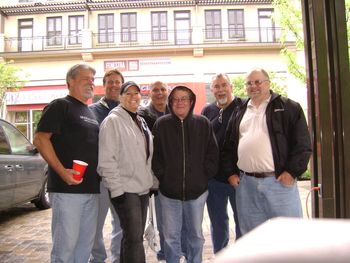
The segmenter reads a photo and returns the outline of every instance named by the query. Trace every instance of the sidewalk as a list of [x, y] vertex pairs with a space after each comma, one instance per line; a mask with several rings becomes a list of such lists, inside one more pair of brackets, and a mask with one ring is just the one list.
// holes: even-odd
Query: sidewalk
[[[203, 231], [205, 239], [204, 249], [203, 256], [203, 262], [210, 262], [213, 258], [212, 246], [210, 234], [210, 222], [207, 211], [205, 206], [205, 210], [203, 222]], [[304, 218], [307, 218], [306, 205], [306, 201], [307, 195], [310, 189], [311, 181], [299, 181], [298, 184], [303, 210]], [[155, 252], [152, 251], [148, 246], [145, 241], [146, 259], [146, 263], [154, 263], [158, 262], [156, 258]], [[229, 242], [234, 242], [233, 238], [235, 235], [233, 223], [233, 219], [231, 207], [229, 205], [230, 224], [230, 229], [231, 241]], [[104, 232], [107, 247], [109, 247], [110, 242], [109, 235], [111, 231], [111, 227], [105, 227]], [[311, 209], [311, 197], [309, 197], [308, 203], [309, 211], [310, 216], [312, 212]], [[107, 218], [106, 222], [109, 222], [110, 218]], [[110, 263], [109, 261], [106, 262]], [[110, 224], [107, 225], [110, 226]]]
[[[0, 213], [0, 263], [50, 263], [51, 239], [51, 209], [39, 211], [32, 204], [28, 203]], [[213, 257], [211, 240], [210, 235], [210, 224], [206, 208], [203, 223], [203, 229], [205, 240], [203, 256], [203, 262], [211, 262]], [[303, 181], [298, 183], [305, 219], [306, 217], [306, 206], [305, 201], [310, 188], [310, 181]], [[108, 252], [110, 245], [111, 219], [109, 213], [104, 230], [106, 248]], [[147, 259], [147, 263], [155, 263], [157, 262], [155, 253], [151, 250], [145, 241], [145, 247]], [[233, 224], [230, 225], [231, 237], [234, 237]], [[311, 215], [311, 200], [309, 200], [309, 212]], [[230, 221], [233, 221], [231, 211], [230, 216]], [[105, 263], [111, 263], [108, 259]], [[232, 238], [231, 242], [234, 242]]]

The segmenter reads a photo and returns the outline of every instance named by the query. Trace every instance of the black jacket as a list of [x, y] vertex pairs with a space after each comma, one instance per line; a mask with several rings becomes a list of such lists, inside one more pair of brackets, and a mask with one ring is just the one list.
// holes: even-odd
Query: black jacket
[[[293, 177], [299, 177], [302, 173], [306, 171], [310, 156], [312, 152], [311, 147], [311, 141], [305, 117], [301, 106], [296, 102], [286, 98], [282, 97], [276, 93], [272, 93], [270, 101], [267, 106], [266, 111], [266, 120], [272, 149], [276, 178], [285, 171], [289, 172]], [[229, 123], [221, 156], [221, 168], [226, 178], [233, 174], [239, 174], [239, 169], [237, 166], [237, 151], [239, 139], [239, 129], [240, 123], [247, 108], [247, 100], [238, 110], [234, 112]]]
[[145, 119], [146, 122], [150, 130], [152, 130], [154, 124], [157, 119], [162, 116], [169, 113], [169, 110], [167, 106], [166, 109], [164, 113], [162, 112], [158, 112], [155, 108], [151, 102], [150, 104], [145, 107], [140, 107], [138, 110], [138, 114]]
[[[221, 109], [217, 106], [216, 102], [212, 103], [208, 105], [202, 110], [202, 114], [209, 119], [213, 128], [220, 151], [221, 151], [224, 143], [225, 135], [230, 118], [234, 110], [241, 106], [244, 102], [241, 98], [235, 97], [233, 101], [223, 110], [220, 118], [220, 113]], [[219, 170], [214, 177], [217, 180], [222, 181], [228, 183], [225, 177], [221, 175], [222, 171]]]
[[[152, 168], [160, 183], [159, 188], [162, 194], [169, 198], [185, 201], [196, 199], [207, 190], [208, 183], [208, 179], [216, 173], [218, 166], [219, 151], [212, 128], [208, 119], [202, 116], [192, 114], [195, 103], [195, 94], [189, 89], [194, 99], [190, 112], [182, 122], [173, 112], [169, 106], [171, 113], [159, 118], [154, 125], [153, 129], [154, 139], [154, 152], [152, 164]], [[169, 96], [169, 102], [171, 102], [174, 91], [179, 87], [175, 87]]]

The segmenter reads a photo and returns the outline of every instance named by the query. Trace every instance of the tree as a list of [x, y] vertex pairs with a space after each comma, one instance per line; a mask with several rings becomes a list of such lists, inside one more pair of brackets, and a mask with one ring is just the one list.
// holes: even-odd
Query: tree
[[[300, 0], [273, 0], [274, 7], [277, 11], [274, 15], [274, 19], [283, 29], [281, 33], [280, 41], [283, 46], [281, 53], [285, 58], [288, 66], [288, 71], [303, 83], [305, 83], [306, 79], [306, 73], [304, 67], [297, 63], [296, 53], [288, 49], [285, 45], [286, 39], [287, 41], [287, 36], [291, 35], [294, 37], [297, 50], [304, 50], [303, 27]], [[348, 48], [350, 47], [350, 0], [345, 0], [347, 28]]]
[[[271, 90], [286, 97], [287, 97], [285, 82], [285, 78], [277, 76], [276, 73], [272, 72], [268, 72], [270, 79], [271, 83], [270, 86]], [[239, 75], [230, 80], [234, 87], [234, 95], [242, 98], [247, 97], [247, 95], [245, 87], [245, 83], [246, 81], [245, 76], [241, 75]]]
[[275, 13], [273, 18], [282, 28], [280, 39], [280, 43], [282, 44], [283, 48], [281, 49], [281, 53], [286, 61], [289, 73], [298, 79], [304, 84], [306, 80], [306, 75], [305, 68], [299, 64], [298, 65], [296, 54], [295, 52], [287, 48], [285, 44], [289, 36], [293, 36], [297, 50], [304, 50], [303, 27], [301, 11], [300, 0], [273, 0], [274, 7], [277, 11]]
[[26, 81], [24, 80], [20, 80], [20, 76], [18, 75], [23, 71], [17, 67], [13, 65], [13, 61], [9, 61], [11, 62], [4, 62], [0, 63], [0, 117], [5, 117], [4, 114], [4, 110], [6, 103], [6, 92], [11, 90], [12, 91], [18, 90], [19, 89], [24, 86], [24, 85]]

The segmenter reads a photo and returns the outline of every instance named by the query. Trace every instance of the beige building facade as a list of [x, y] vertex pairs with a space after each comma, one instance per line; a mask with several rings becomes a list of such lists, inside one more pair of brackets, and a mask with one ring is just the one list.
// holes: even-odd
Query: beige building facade
[[[14, 65], [22, 69], [26, 84], [19, 92], [7, 92], [7, 119], [16, 125], [31, 139], [42, 109], [52, 100], [66, 95], [65, 76], [68, 67], [78, 63], [87, 63], [96, 69], [96, 101], [104, 92], [102, 86], [102, 77], [108, 69], [117, 68], [122, 72], [126, 80], [133, 80], [141, 85], [144, 98], [146, 104], [149, 84], [156, 80], [167, 82], [170, 88], [178, 84], [188, 85], [197, 95], [197, 104], [194, 112], [199, 113], [205, 104], [211, 101], [209, 85], [212, 76], [219, 72], [227, 72], [232, 78], [245, 73], [254, 67], [262, 67], [287, 79], [287, 89], [304, 91], [302, 85], [287, 73], [286, 65], [280, 54], [281, 46], [278, 41], [282, 30], [272, 19], [274, 11], [270, 0], [159, 0], [119, 1], [86, 0], [66, 1], [34, 0], [1, 0], [0, 5], [0, 61], [14, 60]], [[292, 38], [287, 44], [291, 50], [296, 49]]]

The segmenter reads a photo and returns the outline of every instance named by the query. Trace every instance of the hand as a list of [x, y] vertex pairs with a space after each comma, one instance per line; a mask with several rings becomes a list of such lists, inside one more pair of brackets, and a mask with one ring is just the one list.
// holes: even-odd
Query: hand
[[277, 179], [281, 184], [285, 186], [290, 187], [295, 183], [295, 179], [291, 174], [286, 171], [284, 171]]
[[74, 179], [73, 174], [79, 175], [79, 172], [72, 169], [64, 169], [63, 173], [60, 174], [61, 178], [69, 185], [77, 185], [82, 183], [83, 179], [82, 177], [81, 180], [78, 180]]
[[228, 181], [231, 186], [236, 187], [239, 185], [240, 181], [240, 177], [238, 175], [234, 174], [230, 176], [229, 175]]

